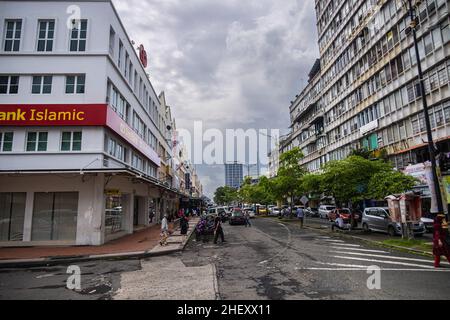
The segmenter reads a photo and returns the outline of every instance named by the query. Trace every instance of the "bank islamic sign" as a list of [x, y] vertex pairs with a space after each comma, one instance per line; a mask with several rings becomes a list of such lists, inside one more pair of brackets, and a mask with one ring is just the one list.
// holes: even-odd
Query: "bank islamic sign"
[[105, 105], [99, 104], [75, 105], [69, 105], [59, 104], [57, 105], [0, 105], [0, 126], [50, 126], [57, 125], [64, 126], [68, 125], [75, 126], [97, 126], [106, 124], [106, 118]]
[[0, 126], [104, 126], [109, 128], [133, 146], [159, 167], [160, 165], [160, 159], [156, 152], [124, 121], [106, 104], [82, 104], [78, 105], [58, 104], [53, 105], [0, 105]]

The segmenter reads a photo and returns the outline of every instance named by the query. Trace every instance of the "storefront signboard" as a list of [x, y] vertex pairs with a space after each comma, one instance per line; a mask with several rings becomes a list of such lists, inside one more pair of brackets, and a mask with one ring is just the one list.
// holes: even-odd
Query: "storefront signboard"
[[67, 104], [35, 105], [22, 105], [2, 104], [0, 107], [0, 126], [100, 126], [106, 124], [106, 116], [107, 104], [89, 104], [71, 105]]

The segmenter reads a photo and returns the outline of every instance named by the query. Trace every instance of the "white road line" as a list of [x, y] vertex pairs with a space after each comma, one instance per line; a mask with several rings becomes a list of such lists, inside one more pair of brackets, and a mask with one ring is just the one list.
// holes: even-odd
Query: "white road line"
[[419, 262], [434, 263], [434, 261], [430, 260], [422, 259], [410, 258], [394, 256], [380, 255], [374, 254], [370, 254], [354, 252], [331, 251], [330, 251], [331, 253], [340, 254], [344, 254], [355, 255], [372, 257], [381, 258], [392, 259], [397, 260], [412, 261]]
[[[450, 269], [416, 269], [386, 268], [380, 268], [380, 271], [388, 271], [419, 272], [450, 272]], [[309, 268], [296, 268], [296, 270], [300, 270], [321, 271], [362, 271], [366, 272], [368, 270], [361, 268], [325, 268], [315, 267], [311, 267]]]
[[344, 241], [340, 240], [328, 239], [324, 241], [329, 242], [333, 242], [340, 243], [344, 243]]
[[[339, 245], [341, 248], [348, 247], [356, 248], [361, 247], [360, 245], [352, 244], [343, 243], [342, 246], [340, 243]], [[333, 245], [338, 245], [338, 243], [337, 243]]]
[[[286, 229], [288, 233], [288, 240], [286, 244], [286, 247], [282, 250], [270, 258], [266, 260], [259, 262], [259, 264], [265, 264], [271, 261], [277, 257], [277, 256], [281, 255], [288, 250], [289, 247], [292, 241], [292, 235], [290, 230], [288, 227], [281, 223], [278, 223], [278, 224]], [[259, 230], [261, 233], [266, 234], [260, 230]], [[269, 237], [273, 238], [270, 236], [269, 236]]]
[[366, 269], [370, 266], [362, 265], [344, 264], [335, 263], [321, 262], [317, 262], [318, 264], [325, 265], [341, 267], [359, 268], [366, 268]]
[[349, 248], [334, 246], [332, 246], [332, 249], [343, 250], [349, 250], [365, 252], [382, 253], [389, 253], [389, 252], [378, 250], [374, 250], [364, 249], [349, 247]]
[[361, 261], [374, 262], [387, 264], [400, 265], [415, 267], [425, 268], [434, 269], [434, 267], [432, 266], [428, 266], [416, 264], [408, 263], [393, 261], [379, 260], [373, 259], [369, 259], [353, 257], [337, 256], [333, 256], [333, 258], [343, 259]]

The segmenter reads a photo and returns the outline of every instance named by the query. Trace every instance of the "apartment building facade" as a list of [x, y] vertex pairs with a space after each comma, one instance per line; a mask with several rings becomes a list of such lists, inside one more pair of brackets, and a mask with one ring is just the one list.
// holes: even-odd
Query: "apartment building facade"
[[[299, 146], [306, 157], [302, 161], [310, 171], [320, 170], [321, 166], [329, 161], [344, 159], [352, 150], [364, 148], [379, 153], [384, 152], [397, 168], [403, 169], [410, 164], [422, 163], [428, 160], [426, 144], [427, 140], [420, 88], [418, 81], [417, 60], [410, 26], [411, 22], [403, 0], [316, 0], [316, 11], [320, 57], [311, 69], [308, 84], [290, 105], [291, 127], [291, 136], [280, 145], [280, 153]], [[450, 47], [449, 2], [445, 0], [422, 0], [417, 7], [417, 34], [425, 84], [425, 95], [430, 107], [430, 115], [434, 138], [440, 151], [444, 153], [450, 152], [449, 138], [450, 134]]]
[[175, 187], [172, 148], [172, 116], [163, 94], [157, 95], [145, 70], [147, 59], [145, 50], [130, 39], [111, 1], [107, 0], [85, 1], [0, 1], [0, 216], [0, 246], [35, 245], [99, 245], [127, 234], [133, 233], [135, 229], [149, 224], [149, 210], [159, 218], [165, 213], [176, 212], [182, 193]]

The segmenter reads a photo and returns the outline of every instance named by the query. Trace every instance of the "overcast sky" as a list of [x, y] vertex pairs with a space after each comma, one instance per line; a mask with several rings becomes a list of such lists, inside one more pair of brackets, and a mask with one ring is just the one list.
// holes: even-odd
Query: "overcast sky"
[[[178, 128], [192, 129], [194, 121], [202, 120], [205, 128], [231, 129], [244, 128], [274, 128], [285, 130], [289, 127], [289, 104], [305, 84], [308, 73], [318, 55], [314, 0], [225, 0], [113, 0], [130, 37], [138, 44], [142, 43], [146, 48], [149, 60], [148, 71], [156, 91], [165, 91], [167, 103], [172, 107], [172, 114], [176, 119]], [[216, 188], [224, 184], [224, 166], [197, 166], [206, 194], [211, 197]]]

